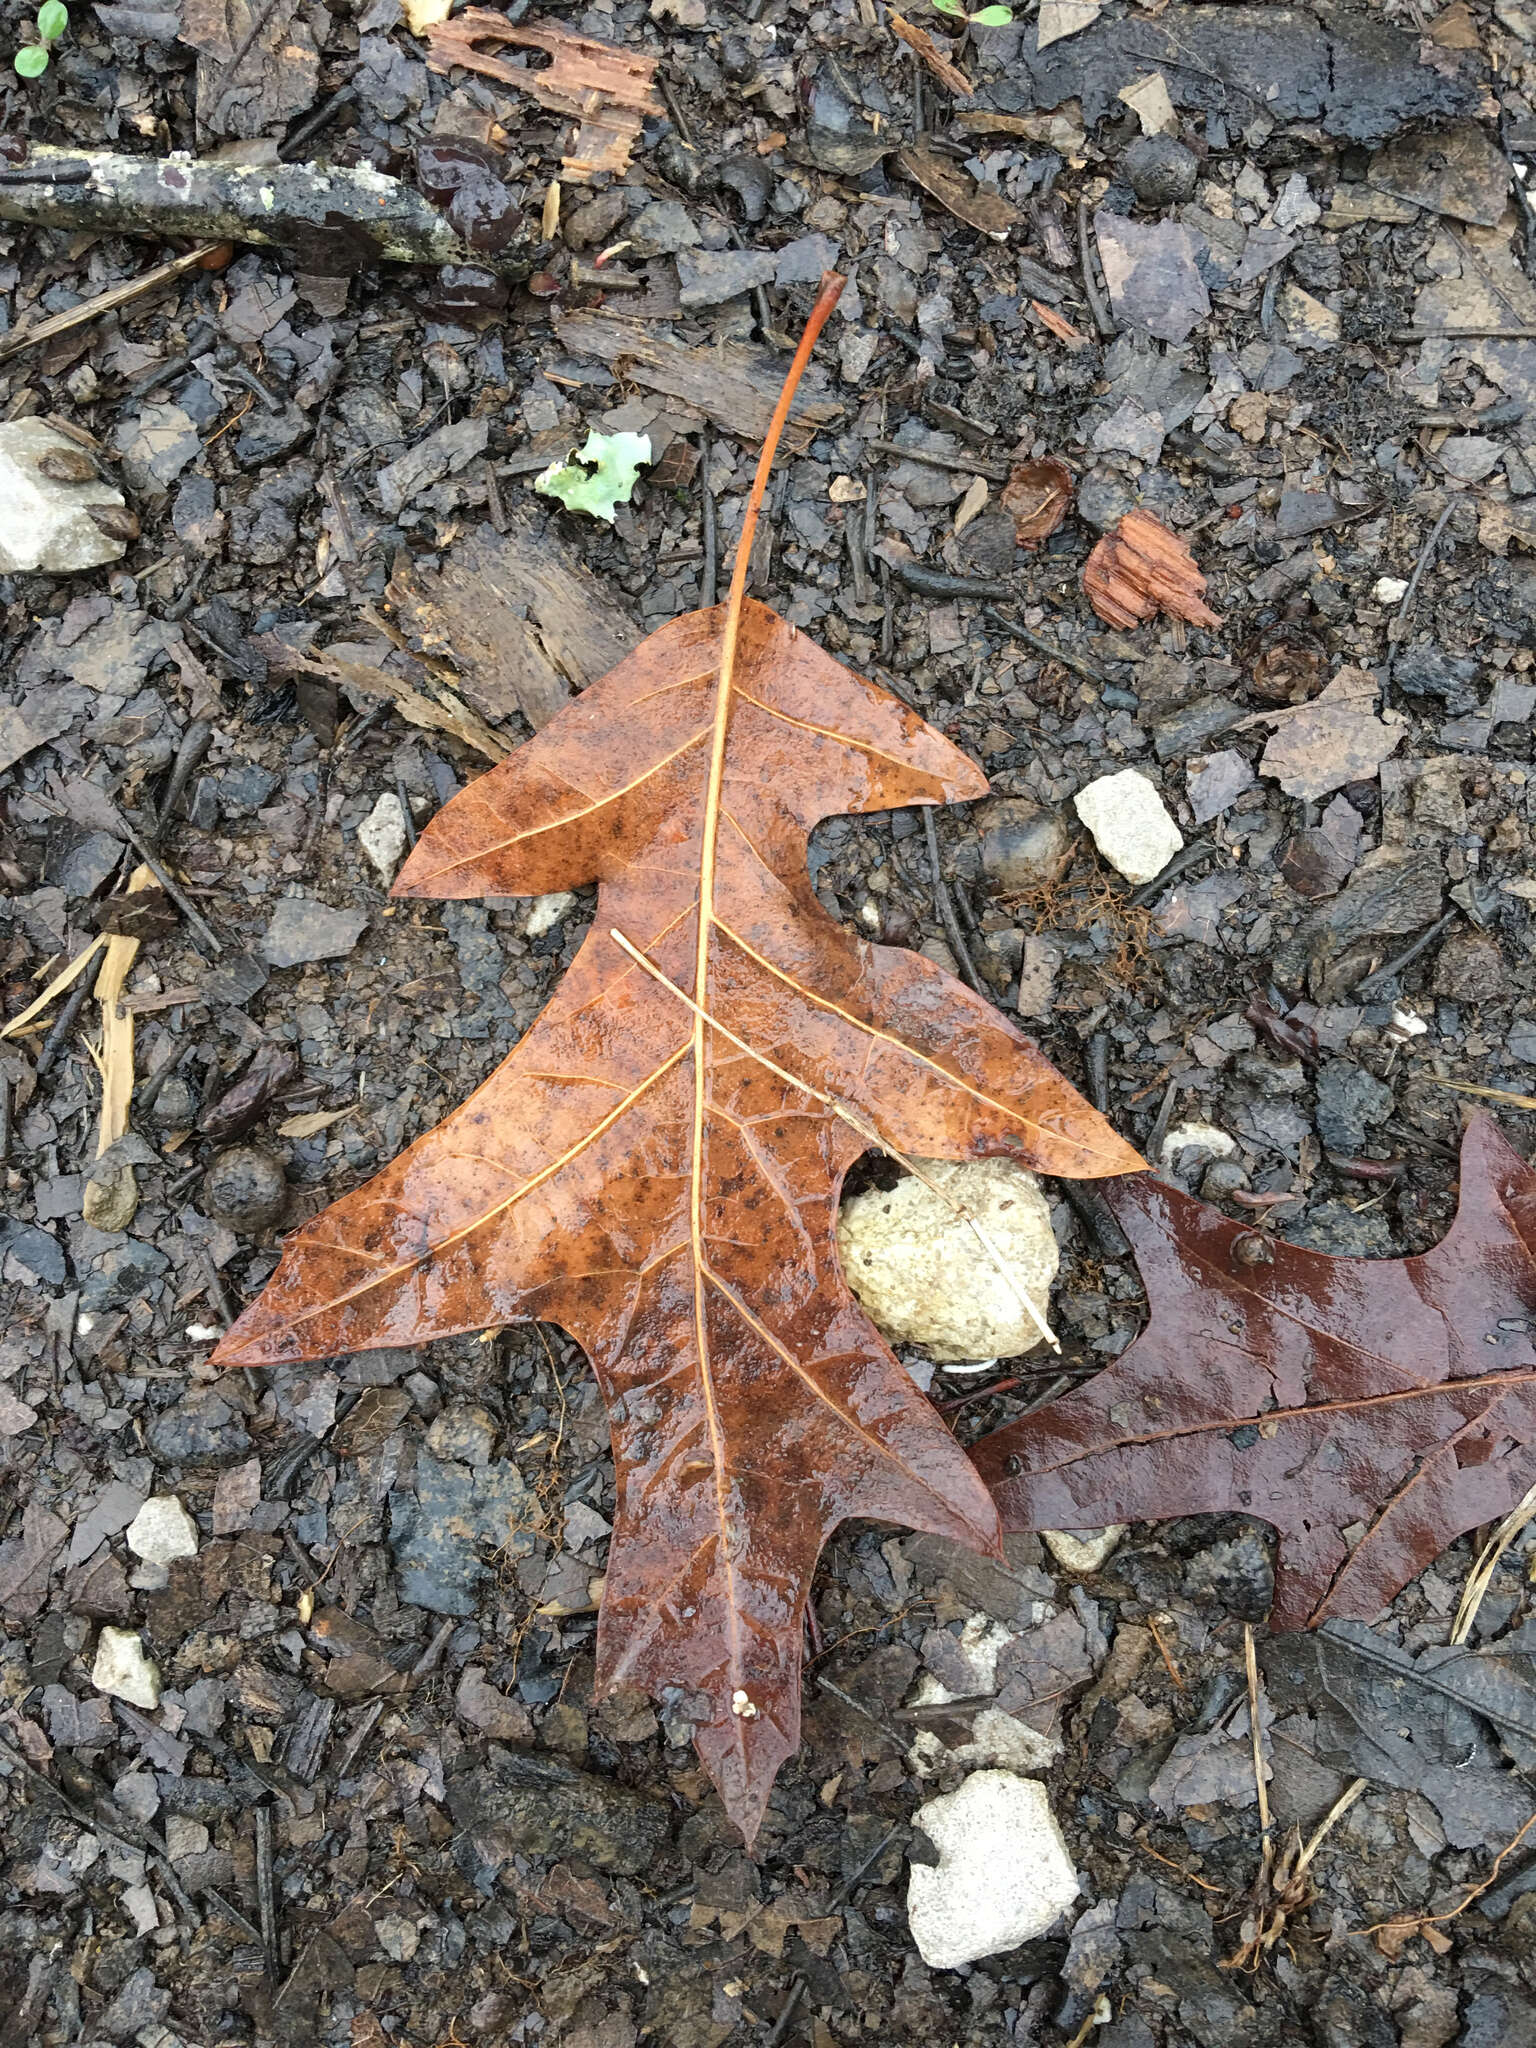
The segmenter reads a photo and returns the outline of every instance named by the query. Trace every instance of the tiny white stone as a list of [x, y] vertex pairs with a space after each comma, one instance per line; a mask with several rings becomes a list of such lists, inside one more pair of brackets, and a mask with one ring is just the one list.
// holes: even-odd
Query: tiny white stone
[[1399, 1004], [1394, 1006], [1391, 1017], [1391, 1029], [1404, 1038], [1411, 1038], [1428, 1033], [1429, 1024], [1411, 1008]]
[[196, 1523], [177, 1496], [154, 1496], [146, 1501], [127, 1529], [125, 1539], [129, 1549], [149, 1563], [165, 1565], [179, 1558], [196, 1555], [198, 1548], [198, 1532]]
[[1002, 1770], [974, 1771], [956, 1791], [924, 1803], [913, 1820], [939, 1849], [939, 1865], [911, 1865], [908, 1907], [911, 1934], [925, 1965], [949, 1969], [1009, 1950], [1050, 1930], [1078, 1895], [1079, 1883], [1043, 1784]]
[[[962, 1163], [926, 1160], [916, 1162], [943, 1194], [911, 1175], [892, 1190], [869, 1190], [843, 1203], [838, 1222], [838, 1248], [845, 1277], [871, 1319], [889, 1340], [920, 1343], [942, 1361], [971, 1361], [1017, 1355], [1035, 1349], [1044, 1339], [1020, 1298], [1021, 1289], [1044, 1318], [1060, 1258], [1048, 1207], [1035, 1176], [1009, 1159]], [[967, 1218], [979, 1225], [999, 1255], [995, 1259]]]
[[370, 861], [385, 883], [391, 883], [406, 851], [407, 831], [403, 807], [400, 798], [392, 791], [380, 795], [369, 815], [358, 828], [358, 841]]
[[1097, 1572], [1119, 1546], [1129, 1525], [1117, 1524], [1094, 1530], [1047, 1530], [1042, 1532], [1046, 1545], [1062, 1568], [1079, 1576]]
[[1073, 801], [1078, 814], [1092, 835], [1103, 858], [1129, 880], [1138, 884], [1152, 881], [1183, 846], [1184, 839], [1151, 781], [1132, 768], [1098, 779], [1077, 793]]
[[1385, 605], [1400, 603], [1408, 589], [1408, 580], [1384, 575], [1378, 579], [1373, 587], [1372, 596], [1375, 602]]
[[145, 1655], [140, 1636], [135, 1632], [109, 1626], [102, 1627], [92, 1670], [92, 1684], [101, 1692], [148, 1711], [154, 1710], [160, 1703], [161, 1677], [158, 1666]]
[[1163, 1164], [1176, 1161], [1183, 1150], [1196, 1146], [1214, 1158], [1223, 1159], [1235, 1157], [1239, 1149], [1236, 1139], [1218, 1127], [1199, 1121], [1188, 1121], [1168, 1132], [1162, 1144], [1160, 1159]]
[[577, 898], [572, 892], [554, 892], [534, 898], [523, 923], [524, 936], [532, 940], [542, 936], [559, 923], [568, 912], [576, 906]]
[[0, 573], [33, 572], [61, 575], [120, 560], [126, 551], [126, 541], [108, 537], [89, 515], [89, 506], [124, 507], [122, 492], [97, 476], [78, 483], [54, 481], [37, 466], [50, 455], [80, 456], [77, 443], [35, 417], [0, 423]]

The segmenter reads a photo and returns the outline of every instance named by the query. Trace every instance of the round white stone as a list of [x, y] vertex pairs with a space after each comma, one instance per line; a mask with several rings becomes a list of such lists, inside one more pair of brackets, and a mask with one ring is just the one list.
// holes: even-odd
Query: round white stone
[[1029, 1352], [1045, 1340], [1018, 1296], [1021, 1288], [1043, 1318], [1048, 1317], [1050, 1289], [1060, 1262], [1049, 1209], [1035, 1176], [1009, 1159], [971, 1162], [918, 1161], [921, 1170], [976, 1221], [999, 1253], [1003, 1269], [962, 1215], [923, 1181], [907, 1175], [891, 1191], [872, 1189], [843, 1202], [837, 1239], [844, 1275], [869, 1317], [889, 1341], [920, 1343], [941, 1361], [989, 1360]]
[[197, 1524], [176, 1495], [150, 1497], [127, 1528], [125, 1539], [130, 1550], [148, 1563], [165, 1565], [179, 1558], [196, 1555], [199, 1543]]
[[1103, 859], [1136, 885], [1153, 880], [1184, 845], [1183, 838], [1152, 782], [1132, 768], [1098, 779], [1077, 793], [1073, 801], [1078, 815], [1092, 835]]
[[1079, 1892], [1077, 1876], [1042, 1783], [999, 1770], [974, 1771], [956, 1791], [924, 1803], [913, 1819], [939, 1849], [938, 1866], [911, 1865], [908, 1907], [911, 1934], [925, 1965], [947, 1969], [1010, 1950], [1049, 1931], [1068, 1909]]

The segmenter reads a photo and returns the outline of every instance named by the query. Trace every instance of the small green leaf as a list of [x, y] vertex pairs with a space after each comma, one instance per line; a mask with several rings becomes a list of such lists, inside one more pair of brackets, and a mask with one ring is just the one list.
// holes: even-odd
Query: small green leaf
[[16, 52], [13, 62], [15, 70], [21, 78], [31, 79], [39, 77], [49, 66], [49, 53], [46, 45], [25, 45]]
[[61, 0], [45, 0], [39, 9], [37, 17], [37, 30], [46, 43], [57, 41], [67, 32], [69, 24], [68, 10]]
[[1013, 17], [1010, 7], [999, 5], [989, 5], [968, 17], [972, 25], [987, 26], [999, 26], [1011, 24]]
[[[629, 502], [641, 465], [651, 462], [650, 437], [623, 432], [607, 436], [592, 430], [581, 453], [572, 462], [552, 465], [536, 478], [533, 489], [556, 498], [570, 511], [581, 512], [613, 524], [616, 504]], [[580, 465], [595, 465], [590, 472]]]
[[946, 14], [963, 19], [965, 15], [963, 0], [933, 0], [933, 4], [938, 10]]

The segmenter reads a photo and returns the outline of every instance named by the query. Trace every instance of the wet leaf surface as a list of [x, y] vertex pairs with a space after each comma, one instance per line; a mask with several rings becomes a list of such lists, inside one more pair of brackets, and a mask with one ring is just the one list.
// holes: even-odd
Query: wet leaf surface
[[1446, 1239], [1426, 1254], [1402, 1260], [1335, 1259], [1264, 1236], [1267, 1261], [1243, 1256], [1256, 1235], [1206, 1204], [1145, 1178], [1105, 1191], [1135, 1254], [1150, 1303], [1149, 1325], [1120, 1359], [1080, 1391], [983, 1439], [973, 1452], [1009, 1530], [1098, 1527], [1112, 1522], [1234, 1510], [1271, 1522], [1281, 1534], [1272, 1625], [1286, 1630], [1372, 1616], [1459, 1535], [1508, 1513], [1536, 1477], [1536, 1177], [1486, 1118], [1470, 1124], [1462, 1147], [1460, 1207]]
[[851, 674], [760, 603], [742, 601], [739, 574], [732, 603], [667, 624], [432, 820], [394, 886], [397, 897], [532, 896], [596, 880], [595, 923], [558, 993], [512, 1055], [470, 1100], [381, 1174], [290, 1238], [278, 1274], [219, 1347], [223, 1365], [315, 1359], [539, 1318], [565, 1327], [593, 1361], [609, 1409], [619, 1497], [599, 1639], [599, 1684], [688, 1687], [708, 1703], [696, 1744], [734, 1819], [751, 1840], [778, 1765], [798, 1744], [801, 1618], [812, 1571], [826, 1536], [850, 1515], [893, 1521], [990, 1550], [998, 1541], [995, 1511], [967, 1459], [856, 1305], [836, 1263], [833, 1229], [842, 1174], [869, 1145], [953, 1160], [1004, 1151], [1045, 1172], [1085, 1177], [1134, 1171], [1138, 1157], [994, 1009], [920, 955], [860, 941], [821, 912], [806, 873], [806, 835], [821, 817], [980, 796], [986, 781], [961, 753], [892, 696]]

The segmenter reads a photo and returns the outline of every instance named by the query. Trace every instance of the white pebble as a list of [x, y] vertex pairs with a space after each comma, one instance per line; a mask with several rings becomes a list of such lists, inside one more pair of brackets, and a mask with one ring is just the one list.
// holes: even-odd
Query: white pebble
[[[874, 1189], [850, 1198], [842, 1206], [838, 1226], [839, 1251], [845, 1277], [870, 1318], [889, 1340], [920, 1343], [941, 1361], [991, 1360], [1033, 1350], [1044, 1337], [1019, 1296], [1022, 1289], [1043, 1319], [1060, 1260], [1049, 1209], [1035, 1176], [1009, 1159], [961, 1163], [916, 1161], [943, 1195], [913, 1176], [904, 1177], [891, 1191]], [[995, 1258], [966, 1218], [973, 1218], [1000, 1257]]]
[[1239, 1149], [1235, 1138], [1218, 1127], [1201, 1121], [1190, 1121], [1181, 1124], [1168, 1132], [1161, 1147], [1160, 1164], [1176, 1163], [1181, 1152], [1195, 1146], [1216, 1160], [1235, 1157]]
[[196, 1555], [198, 1548], [198, 1530], [195, 1522], [177, 1496], [150, 1497], [127, 1528], [125, 1539], [129, 1549], [148, 1563], [165, 1565], [177, 1559]]
[[392, 791], [380, 795], [369, 815], [358, 828], [358, 842], [386, 885], [392, 882], [406, 851], [407, 831], [403, 806], [399, 797]]
[[1099, 778], [1077, 793], [1073, 801], [1078, 815], [1092, 835], [1103, 858], [1131, 882], [1141, 884], [1153, 880], [1184, 845], [1184, 839], [1151, 781], [1137, 771], [1129, 768], [1114, 775]]
[[120, 560], [126, 551], [126, 540], [109, 538], [88, 514], [91, 506], [123, 508], [125, 501], [121, 492], [94, 474], [79, 482], [55, 481], [37, 466], [49, 456], [79, 464], [82, 452], [75, 442], [35, 417], [0, 423], [0, 573], [37, 572], [61, 575]]
[[523, 934], [530, 940], [539, 938], [556, 926], [577, 903], [577, 898], [572, 892], [553, 892], [534, 898], [523, 922]]
[[161, 1676], [158, 1666], [145, 1655], [140, 1636], [135, 1632], [109, 1626], [101, 1629], [92, 1671], [92, 1682], [98, 1691], [148, 1711], [158, 1707], [161, 1694]]
[[911, 1935], [926, 1966], [951, 1969], [989, 1955], [1003, 1953], [1048, 1932], [1068, 1909], [1079, 1892], [1077, 1876], [1042, 1783], [1004, 1771], [984, 1770], [972, 1773], [956, 1791], [925, 1803], [914, 1816], [915, 1823], [936, 1845], [942, 1859], [937, 1866], [911, 1865], [908, 1908]]
[[1117, 1524], [1098, 1529], [1086, 1529], [1073, 1531], [1045, 1530], [1042, 1534], [1047, 1547], [1064, 1570], [1080, 1575], [1087, 1575], [1099, 1571], [1120, 1544], [1127, 1532], [1128, 1525]]
[[1373, 586], [1372, 595], [1375, 602], [1384, 605], [1394, 605], [1401, 602], [1408, 590], [1408, 580], [1382, 575]]

